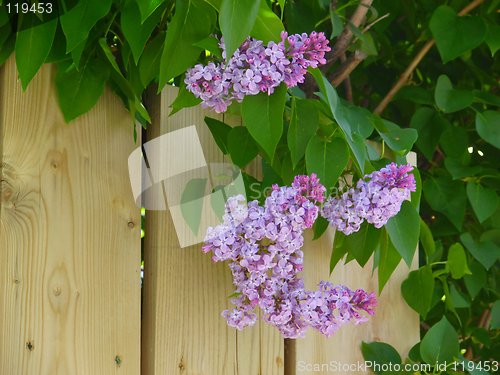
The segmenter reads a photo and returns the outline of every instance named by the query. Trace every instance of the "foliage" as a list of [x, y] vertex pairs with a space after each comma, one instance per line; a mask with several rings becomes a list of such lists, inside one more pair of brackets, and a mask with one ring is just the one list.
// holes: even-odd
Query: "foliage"
[[[497, 198], [500, 187], [500, 134], [498, 54], [500, 35], [497, 9], [500, 1], [461, 0], [369, 1], [364, 23], [352, 16], [363, 10], [358, 0], [265, 0], [259, 1], [223, 0], [72, 0], [54, 3], [54, 14], [16, 14], [7, 12], [6, 0], [0, 10], [0, 65], [15, 50], [20, 80], [25, 89], [43, 63], [57, 64], [56, 88], [65, 120], [70, 121], [90, 109], [97, 101], [106, 83], [116, 92], [135, 119], [146, 125], [150, 118], [141, 101], [147, 88], [175, 84], [181, 89], [172, 111], [200, 103], [183, 88], [183, 73], [197, 62], [204, 62], [221, 53], [210, 34], [223, 34], [231, 51], [248, 35], [267, 41], [277, 39], [282, 28], [291, 33], [323, 31], [337, 48], [323, 71], [313, 70], [305, 85], [267, 97], [263, 93], [230, 107], [230, 112], [242, 114], [244, 127], [231, 130], [223, 123], [207, 118], [207, 123], [222, 151], [243, 167], [259, 154], [263, 161], [263, 181], [245, 175], [246, 181], [256, 183], [263, 191], [273, 183], [289, 184], [294, 175], [316, 172], [326, 181], [330, 192], [342, 191], [348, 174], [358, 178], [386, 164], [388, 159], [403, 162], [408, 151], [417, 151], [422, 183], [401, 215], [381, 230], [362, 228], [362, 233], [376, 240], [375, 245], [361, 237], [338, 236], [332, 252], [331, 269], [344, 257], [364, 265], [372, 254], [381, 289], [402, 259], [409, 264], [419, 237], [419, 269], [411, 272], [402, 286], [403, 297], [422, 317], [422, 341], [411, 350], [406, 361], [431, 363], [451, 358], [467, 364], [494, 359], [500, 348], [498, 287], [500, 247], [500, 209]], [[408, 79], [386, 107], [377, 105], [406, 69], [417, 62]], [[400, 357], [384, 345], [363, 344], [363, 352], [368, 359], [381, 353], [386, 360]], [[326, 229], [320, 221], [314, 228], [316, 238]], [[421, 48], [429, 48], [421, 61], [414, 60]], [[471, 3], [466, 16], [458, 12]], [[437, 46], [427, 46], [432, 37]], [[336, 89], [346, 76], [350, 78]]]

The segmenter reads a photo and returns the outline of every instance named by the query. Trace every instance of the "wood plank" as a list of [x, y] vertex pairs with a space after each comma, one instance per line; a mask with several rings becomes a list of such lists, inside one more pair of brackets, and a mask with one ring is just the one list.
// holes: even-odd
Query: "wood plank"
[[[403, 299], [400, 292], [400, 285], [407, 276], [409, 271], [416, 268], [418, 263], [418, 250], [417, 250], [410, 269], [402, 260], [382, 291], [381, 295], [377, 295], [378, 303], [375, 316], [366, 323], [356, 326], [351, 324], [343, 326], [335, 335], [330, 338], [325, 337], [315, 330], [310, 329], [304, 339], [300, 339], [295, 341], [296, 359], [295, 374], [305, 374], [308, 366], [316, 364], [322, 365], [332, 373], [344, 373], [327, 367], [331, 363], [350, 365], [364, 362], [360, 348], [362, 342], [382, 341], [390, 344], [405, 358], [412, 346], [419, 341], [419, 315], [409, 307]], [[368, 291], [378, 292], [377, 271], [372, 276], [373, 256], [362, 269], [355, 260], [345, 265], [340, 261], [330, 277], [329, 272], [329, 266], [331, 253], [335, 232], [332, 228], [328, 228], [327, 232], [319, 239], [313, 242], [310, 230], [305, 237], [304, 254], [304, 268], [303, 275], [307, 289], [316, 289], [319, 280], [329, 280], [336, 284], [343, 284], [352, 289], [362, 288]], [[408, 160], [415, 166], [414, 155], [410, 155]], [[367, 373], [362, 371], [349, 371], [349, 373]]]
[[[228, 297], [233, 291], [232, 278], [226, 263], [212, 263], [209, 256], [202, 253], [200, 244], [181, 249], [169, 211], [148, 211], [146, 217], [143, 340], [143, 375], [178, 374], [204, 374], [208, 375], [241, 374], [282, 374], [282, 341], [279, 337], [260, 325], [241, 332], [227, 326], [220, 313], [231, 306]], [[161, 94], [161, 100], [153, 97], [150, 102], [153, 108], [161, 108], [154, 115], [153, 125], [148, 131], [148, 139], [153, 139], [168, 132], [196, 125], [207, 163], [228, 161], [218, 149], [203, 119], [207, 115], [214, 118], [223, 118], [198, 107], [184, 109], [169, 118], [169, 106], [176, 97], [177, 89], [168, 86]], [[238, 123], [238, 119], [226, 117], [225, 122]], [[166, 160], [165, 163], [175, 163], [179, 160]]]
[[108, 90], [92, 111], [67, 126], [59, 110], [53, 83], [55, 68], [45, 65], [24, 94], [18, 81], [14, 60], [10, 58], [2, 72], [0, 125], [3, 145], [0, 226], [0, 348], [0, 373], [30, 375], [139, 374], [140, 367], [140, 210], [135, 206], [130, 187], [127, 166], [128, 155], [134, 148], [130, 119], [121, 102]]

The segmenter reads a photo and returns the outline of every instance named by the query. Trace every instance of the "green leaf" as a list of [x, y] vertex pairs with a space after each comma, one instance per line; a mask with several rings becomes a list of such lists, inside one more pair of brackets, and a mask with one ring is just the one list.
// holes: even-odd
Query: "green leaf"
[[137, 0], [128, 2], [137, 2], [138, 8], [139, 6], [140, 14], [141, 18], [140, 19], [141, 23], [145, 22], [146, 19], [150, 17], [150, 15], [154, 13], [163, 3], [173, 3], [173, 0]]
[[462, 17], [458, 16], [454, 10], [448, 6], [443, 5], [437, 8], [432, 15], [429, 26], [434, 38], [443, 63], [447, 63], [466, 52], [480, 45], [484, 40], [486, 36], [486, 26], [482, 18], [473, 16], [466, 16]]
[[381, 293], [384, 287], [395, 270], [399, 264], [402, 258], [392, 243], [388, 238], [387, 234], [385, 230], [383, 230], [379, 247], [380, 254], [379, 257], [378, 272], [378, 276], [379, 294]]
[[394, 98], [394, 100], [407, 100], [417, 104], [430, 105], [434, 105], [434, 100], [433, 95], [431, 91], [418, 86], [408, 85], [401, 88], [397, 93]]
[[395, 124], [389, 121], [380, 118], [376, 118], [374, 122], [375, 128], [382, 138], [386, 143], [392, 150], [397, 151], [404, 153], [410, 150], [417, 139], [418, 135], [417, 131], [415, 129], [407, 128], [402, 128]]
[[[422, 192], [422, 181], [419, 170], [415, 168], [409, 173], [413, 174], [415, 180], [416, 190], [410, 194], [410, 200], [412, 204], [415, 208], [418, 214], [419, 211], [420, 213], [420, 204]], [[404, 158], [406, 159], [405, 162], [408, 158]]]
[[376, 56], [378, 53], [376, 45], [372, 35], [370, 32], [365, 32], [360, 34], [359, 39], [359, 50], [363, 52], [368, 56]]
[[177, 0], [175, 13], [167, 29], [164, 48], [161, 57], [159, 83], [159, 89], [163, 88], [166, 83], [171, 79], [183, 73], [195, 63], [202, 49], [193, 44], [209, 36], [215, 27], [216, 13], [212, 6], [202, 0]]
[[222, 54], [221, 50], [219, 46], [219, 41], [216, 37], [210, 36], [198, 42], [194, 43], [194, 45], [208, 51], [215, 56], [220, 59], [222, 59]]
[[329, 108], [333, 118], [335, 119], [344, 133], [347, 142], [354, 156], [361, 174], [364, 174], [364, 170], [368, 157], [364, 138], [361, 134], [371, 133], [372, 128], [363, 121], [361, 124], [351, 121], [355, 119], [359, 120], [361, 112], [355, 113], [351, 112], [339, 99], [335, 90], [331, 84], [323, 75], [319, 69], [309, 69], [317, 83], [322, 95], [321, 99]]
[[168, 116], [171, 116], [181, 110], [181, 109], [195, 106], [201, 103], [201, 99], [197, 98], [190, 92], [186, 88], [184, 82], [182, 82], [177, 96], [170, 106], [172, 110]]
[[483, 266], [479, 263], [475, 261], [470, 263], [470, 269], [472, 273], [471, 275], [464, 275], [464, 281], [465, 285], [472, 299], [476, 297], [482, 288], [486, 285], [487, 281], [487, 275], [486, 271]]
[[313, 231], [314, 235], [313, 236], [313, 240], [315, 240], [321, 237], [324, 232], [325, 232], [329, 225], [328, 221], [324, 218], [322, 216], [318, 216], [317, 220], [314, 222], [313, 227]]
[[147, 44], [141, 57], [139, 63], [139, 73], [140, 79], [144, 87], [146, 87], [154, 80], [158, 78], [160, 70], [160, 64], [162, 53], [162, 46], [165, 39], [165, 32], [160, 32]]
[[474, 100], [478, 102], [494, 106], [500, 107], [500, 96], [497, 96], [492, 93], [479, 90], [472, 90], [474, 96]]
[[456, 308], [466, 308], [470, 307], [470, 302], [467, 297], [458, 290], [454, 284], [452, 284], [450, 288], [450, 292], [451, 302], [455, 309]]
[[275, 151], [278, 143], [282, 135], [283, 129], [283, 115], [286, 97], [286, 86], [282, 83], [271, 96], [264, 92], [254, 95], [250, 95], [245, 97], [242, 103], [242, 115], [244, 124], [252, 136], [265, 152], [271, 161], [273, 160]]
[[454, 180], [461, 179], [465, 177], [474, 176], [481, 172], [482, 168], [476, 165], [472, 166], [468, 166], [463, 164], [463, 158], [450, 157], [446, 157], [444, 161], [445, 166], [449, 173], [450, 173]]
[[93, 26], [110, 11], [112, 0], [81, 0], [72, 8], [64, 14], [60, 16], [60, 20], [62, 28], [67, 40], [66, 49], [67, 52], [72, 51], [78, 46], [86, 41]]
[[488, 27], [488, 32], [485, 40], [491, 52], [491, 55], [494, 56], [496, 52], [500, 49], [500, 25], [496, 24], [489, 24]]
[[421, 341], [420, 352], [422, 359], [427, 363], [433, 365], [446, 362], [450, 363], [453, 359], [457, 357], [459, 353], [459, 347], [458, 336], [453, 326], [449, 322], [444, 316], [439, 322], [432, 326]]
[[[326, 77], [322, 74], [320, 70], [316, 68], [317, 69], [309, 69], [314, 78], [320, 90], [323, 95], [322, 100], [328, 105], [333, 117], [336, 110], [339, 100], [338, 95], [336, 91]], [[343, 128], [344, 132], [351, 135], [350, 128]]]
[[344, 241], [344, 246], [346, 246], [350, 255], [354, 257], [360, 265], [363, 268], [379, 243], [382, 231], [369, 224], [365, 221], [361, 226], [359, 231], [347, 236]]
[[[6, 9], [6, 8], [1, 7], [3, 8], [0, 8], [0, 26], [3, 26], [9, 22], [9, 15]], [[1, 0], [0, 2], [0, 6], [2, 4]]]
[[500, 328], [500, 300], [497, 300], [493, 305], [491, 311], [491, 315], [490, 328], [492, 329], [496, 329]]
[[265, 43], [272, 41], [278, 42], [282, 39], [280, 35], [284, 28], [283, 24], [280, 19], [267, 5], [266, 1], [262, 1], [257, 14], [253, 28], [249, 35], [256, 39], [261, 40]]
[[431, 267], [429, 266], [424, 266], [415, 271], [411, 271], [408, 277], [401, 285], [401, 292], [405, 300], [411, 308], [420, 314], [425, 319], [426, 316], [430, 309], [434, 290], [434, 279]]
[[365, 362], [372, 364], [377, 364], [377, 367], [373, 368], [374, 373], [378, 375], [389, 375], [396, 374], [396, 371], [382, 371], [382, 368], [393, 368], [397, 364], [401, 364], [401, 358], [398, 352], [390, 345], [386, 343], [380, 342], [374, 342], [370, 343], [362, 342], [361, 349]]
[[341, 232], [336, 230], [335, 234], [332, 250], [330, 261], [330, 274], [332, 273], [336, 265], [344, 256], [347, 252], [347, 247], [343, 246], [346, 236]]
[[6, 61], [14, 50], [15, 44], [16, 39], [15, 34], [10, 34], [10, 35], [6, 41], [0, 46], [0, 67]]
[[363, 138], [367, 138], [373, 133], [374, 128], [373, 114], [365, 108], [352, 105], [348, 102], [340, 99], [335, 112], [335, 118], [339, 124], [345, 131], [348, 134], [358, 134]]
[[204, 0], [208, 3], [218, 11], [220, 9], [221, 1], [223, 0]]
[[18, 31], [15, 45], [16, 63], [23, 89], [25, 90], [32, 79], [46, 60], [50, 52], [56, 31], [57, 25], [57, 18], [41, 23], [33, 13], [23, 14], [22, 28]]
[[309, 141], [316, 132], [319, 122], [319, 118], [318, 111], [313, 100], [297, 99], [292, 102], [292, 111], [290, 123], [287, 136], [289, 150], [290, 150], [293, 167], [295, 168], [300, 160], [304, 157], [307, 145]]
[[449, 248], [447, 261], [446, 266], [447, 270], [451, 272], [452, 277], [455, 279], [459, 279], [466, 275], [470, 275], [471, 273], [468, 267], [467, 262], [466, 254], [464, 249], [460, 243], [455, 243]]
[[482, 113], [477, 112], [475, 126], [476, 124], [476, 130], [482, 139], [499, 149], [500, 149], [500, 113], [495, 111], [486, 111]]
[[453, 89], [452, 83], [446, 75], [440, 75], [438, 78], [434, 95], [436, 104], [444, 113], [452, 113], [466, 108], [472, 104], [474, 97], [472, 91], [466, 90]]
[[222, 0], [219, 15], [219, 23], [224, 39], [226, 51], [226, 57], [228, 61], [237, 49], [250, 34], [254, 26], [260, 6], [262, 2], [258, 0]]
[[135, 63], [137, 64], [147, 42], [153, 30], [161, 19], [163, 7], [160, 7], [142, 22], [141, 16], [138, 5], [135, 1], [127, 1], [121, 13], [120, 23], [122, 31], [130, 47]]
[[[432, 177], [428, 177], [423, 184], [423, 189], [424, 195], [431, 208], [444, 214], [457, 229], [460, 230], [464, 219], [466, 207], [466, 197], [464, 185], [459, 181], [454, 181], [446, 177], [440, 177], [436, 178]], [[453, 196], [453, 200], [449, 198]]]
[[385, 226], [390, 238], [396, 249], [408, 265], [409, 267], [412, 262], [414, 254], [418, 244], [420, 229], [420, 219], [418, 214], [409, 201], [404, 201], [398, 214], [390, 219]]
[[427, 257], [431, 257], [435, 252], [436, 251], [436, 247], [434, 239], [431, 231], [425, 222], [421, 219], [420, 220], [420, 242], [421, 242]]
[[105, 62], [99, 59], [93, 60], [91, 59], [78, 71], [74, 65], [65, 70], [62, 64], [58, 64], [58, 70], [55, 81], [59, 104], [67, 123], [82, 114], [88, 111], [95, 105], [102, 94], [109, 75], [109, 70]]
[[410, 127], [416, 129], [418, 132], [418, 138], [416, 142], [417, 146], [428, 160], [432, 160], [436, 147], [438, 144], [442, 132], [446, 129], [448, 122], [440, 113], [429, 107], [421, 107], [415, 112], [410, 121]]
[[9, 22], [8, 24], [1, 25], [0, 28], [0, 48], [1, 48], [5, 41], [8, 39], [12, 32], [12, 28]]
[[205, 121], [212, 135], [220, 150], [225, 154], [229, 154], [228, 145], [228, 136], [232, 129], [230, 126], [218, 120], [209, 117], [205, 117]]
[[477, 242], [472, 238], [471, 234], [467, 232], [460, 235], [460, 239], [467, 249], [474, 257], [477, 260], [488, 270], [500, 257], [500, 247], [496, 246], [493, 242], [489, 241], [483, 241]]
[[498, 197], [497, 193], [493, 190], [482, 186], [478, 183], [473, 182], [469, 181], [466, 188], [468, 198], [471, 205], [478, 220], [482, 223], [491, 216], [495, 212], [498, 205]]
[[316, 173], [321, 182], [327, 189], [329, 192], [337, 183], [338, 179], [346, 167], [349, 160], [349, 153], [346, 142], [341, 138], [334, 138], [329, 142], [324, 140], [318, 136], [314, 136], [310, 140], [307, 146], [305, 156], [307, 171], [309, 174]]
[[253, 139], [250, 135], [247, 128], [242, 126], [239, 126], [234, 128], [229, 132], [228, 137], [228, 147], [229, 153], [231, 157], [232, 162], [237, 165], [241, 168], [245, 167], [248, 163], [256, 157], [259, 151], [258, 147]]
[[467, 150], [470, 145], [469, 138], [467, 132], [463, 127], [459, 126], [449, 126], [441, 135], [439, 143], [445, 154], [449, 157], [461, 158], [469, 152]]
[[330, 10], [330, 19], [332, 28], [332, 32], [330, 36], [330, 40], [340, 35], [344, 29], [344, 25], [341, 19], [334, 9], [333, 10], [333, 6]]

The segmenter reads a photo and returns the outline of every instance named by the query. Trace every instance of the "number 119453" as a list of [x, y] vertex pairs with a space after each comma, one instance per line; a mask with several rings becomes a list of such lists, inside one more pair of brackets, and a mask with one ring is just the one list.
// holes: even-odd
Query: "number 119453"
[[15, 14], [24, 13], [37, 13], [41, 14], [45, 13], [49, 14], [53, 12], [53, 4], [49, 2], [43, 3], [45, 2], [40, 2], [31, 4], [27, 2], [23, 2], [20, 4], [17, 2], [14, 3], [8, 2], [5, 5], [8, 13], [17, 13]]

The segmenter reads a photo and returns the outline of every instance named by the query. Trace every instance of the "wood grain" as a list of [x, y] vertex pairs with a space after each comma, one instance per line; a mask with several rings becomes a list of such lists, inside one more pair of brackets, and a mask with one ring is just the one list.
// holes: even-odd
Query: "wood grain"
[[[239, 332], [228, 326], [220, 313], [231, 306], [228, 297], [234, 291], [231, 274], [226, 264], [211, 262], [210, 256], [202, 253], [200, 244], [184, 248], [180, 248], [170, 213], [166, 211], [148, 211], [146, 217], [143, 337], [143, 375], [183, 374], [228, 375], [253, 375], [260, 374], [279, 375], [283, 373], [283, 344], [279, 336], [261, 325]], [[154, 139], [162, 134], [196, 124], [207, 163], [228, 161], [218, 149], [204, 121], [205, 116], [222, 119], [214, 113], [197, 107], [185, 109], [169, 117], [169, 106], [176, 97], [177, 91], [174, 87], [166, 87], [159, 98], [151, 97], [150, 106], [161, 110], [153, 112], [153, 125], [148, 131], [148, 139]], [[241, 120], [225, 117], [226, 122], [236, 124]], [[165, 163], [176, 163], [176, 160], [166, 160]]]
[[117, 98], [107, 91], [92, 111], [70, 124], [65, 124], [59, 109], [53, 84], [54, 68], [45, 65], [24, 94], [18, 81], [14, 60], [10, 58], [1, 72], [0, 101], [0, 129], [2, 149], [0, 235], [0, 373], [7, 375], [61, 375], [138, 374], [140, 367], [140, 211], [133, 202], [127, 170], [127, 157], [134, 147], [130, 118]]

